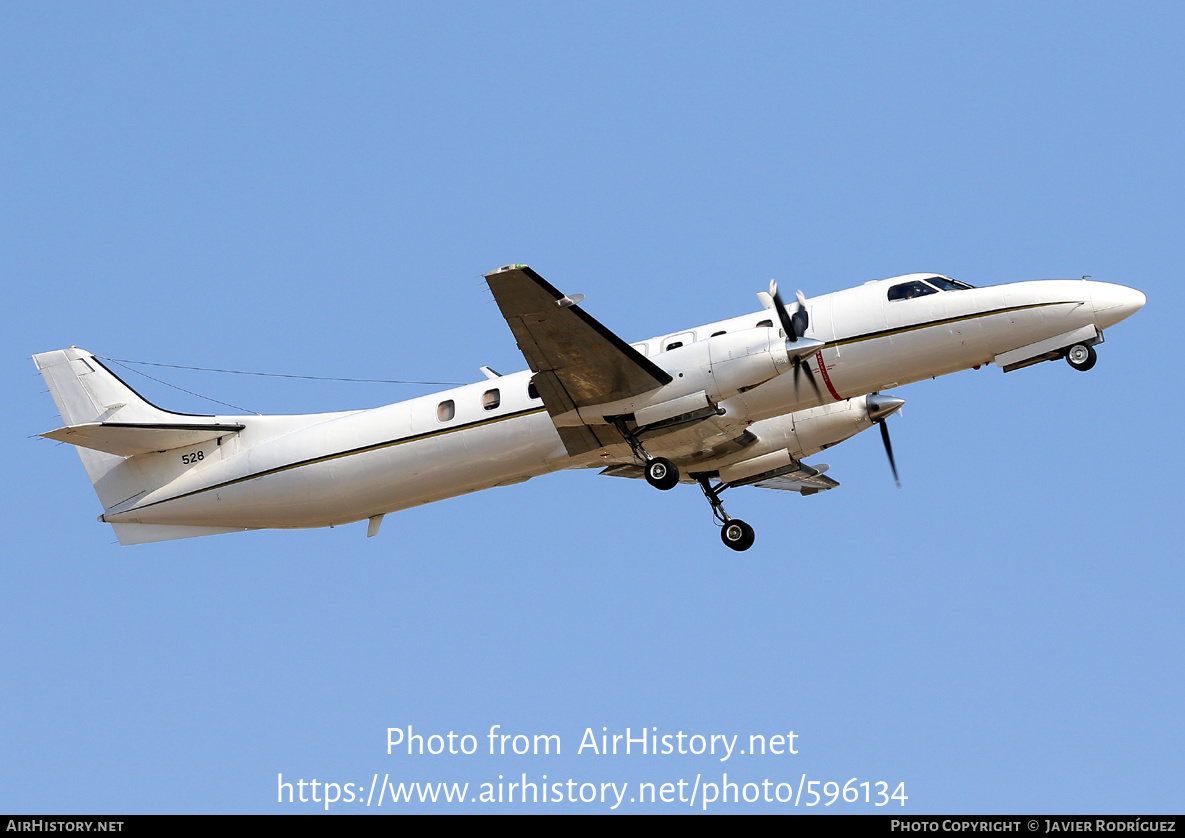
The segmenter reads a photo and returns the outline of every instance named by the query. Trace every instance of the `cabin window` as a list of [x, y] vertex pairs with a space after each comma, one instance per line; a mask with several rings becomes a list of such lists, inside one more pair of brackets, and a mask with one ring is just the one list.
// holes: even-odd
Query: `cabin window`
[[722, 331], [718, 331], [711, 334], [710, 337], [714, 337], [726, 334], [726, 330], [720, 330]]
[[675, 341], [670, 343], [665, 346], [664, 351], [672, 350], [683, 346], [684, 345], [682, 341]]
[[533, 381], [528, 384], [527, 392], [529, 399], [536, 400], [540, 398], [537, 388]]
[[763, 320], [757, 323], [757, 328], [763, 328], [761, 327], [771, 328], [773, 324], [771, 319], [766, 319], [768, 320]]
[[438, 421], [445, 422], [452, 420], [455, 415], [455, 403], [452, 399], [441, 402], [438, 406], [437, 413]]
[[500, 404], [500, 389], [492, 389], [484, 392], [482, 399], [483, 408], [488, 411], [498, 408]]
[[888, 291], [888, 300], [893, 301], [913, 299], [919, 297], [931, 294], [937, 293], [937, 290], [931, 286], [921, 281], [915, 281], [894, 286]]

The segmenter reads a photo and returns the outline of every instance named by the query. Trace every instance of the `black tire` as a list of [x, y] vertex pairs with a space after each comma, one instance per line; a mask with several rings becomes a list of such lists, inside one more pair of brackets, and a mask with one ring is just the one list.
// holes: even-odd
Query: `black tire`
[[668, 459], [660, 457], [648, 461], [645, 467], [645, 478], [650, 485], [660, 490], [665, 491], [671, 489], [679, 482], [680, 474], [678, 468]]
[[1085, 372], [1093, 368], [1097, 360], [1097, 354], [1093, 346], [1078, 344], [1069, 348], [1066, 353], [1066, 359], [1070, 366], [1077, 370]]
[[731, 519], [721, 528], [721, 540], [728, 547], [738, 552], [748, 550], [753, 544], [755, 540], [755, 530], [744, 521], [737, 519]]

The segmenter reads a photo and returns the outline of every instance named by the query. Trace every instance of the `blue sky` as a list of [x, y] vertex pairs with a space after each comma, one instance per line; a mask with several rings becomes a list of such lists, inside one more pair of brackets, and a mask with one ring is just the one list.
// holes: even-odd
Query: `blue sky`
[[[6, 291], [5, 561], [0, 566], [0, 810], [36, 812], [322, 812], [317, 805], [277, 805], [277, 779], [366, 784], [375, 776], [417, 782], [606, 782], [863, 780], [905, 783], [906, 807], [836, 803], [829, 811], [1180, 813], [1183, 661], [1180, 386], [1173, 322], [1182, 309], [1182, 9], [1173, 3], [640, 4], [122, 4], [0, 5], [0, 271]], [[373, 540], [362, 525], [118, 547], [73, 451], [33, 436], [60, 423], [28, 355], [75, 344], [110, 358], [324, 376], [475, 381], [483, 363], [505, 372], [525, 366], [480, 274], [505, 262], [527, 262], [628, 340], [748, 312], [771, 277], [813, 295], [908, 271], [935, 270], [978, 285], [1084, 274], [1144, 290], [1147, 308], [1109, 332], [1096, 369], [1083, 376], [1059, 362], [1004, 375], [993, 366], [899, 389], [908, 406], [890, 421], [903, 487], [895, 489], [875, 432], [821, 455], [842, 488], [810, 498], [746, 489], [728, 507], [757, 527], [757, 546], [742, 556], [723, 549], [698, 490], [658, 494], [641, 483], [570, 472], [391, 515]], [[150, 370], [171, 384], [261, 412], [308, 412], [376, 405], [428, 392], [428, 387], [342, 384]], [[798, 755], [746, 757], [577, 755], [584, 729], [797, 736]], [[387, 727], [475, 735], [483, 747], [475, 756], [387, 756]], [[561, 756], [489, 757], [484, 736], [495, 723], [506, 733], [558, 733]], [[148, 398], [177, 410], [215, 411], [209, 403], [134, 375]], [[540, 811], [540, 806], [462, 804], [432, 811]], [[731, 804], [718, 811], [810, 811], [788, 805]], [[679, 804], [623, 804], [625, 811], [684, 811]], [[601, 812], [601, 803], [556, 804], [547, 811]], [[330, 811], [392, 812], [343, 802]]]

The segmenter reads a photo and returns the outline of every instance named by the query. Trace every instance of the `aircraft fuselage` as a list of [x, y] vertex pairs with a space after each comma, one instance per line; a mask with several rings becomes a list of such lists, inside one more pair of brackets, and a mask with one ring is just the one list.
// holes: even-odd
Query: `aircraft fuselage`
[[[183, 448], [133, 457], [138, 467], [110, 473], [109, 479], [127, 484], [107, 487], [107, 499], [128, 491], [123, 502], [105, 505], [105, 522], [222, 528], [320, 527], [347, 523], [564, 469], [634, 463], [635, 455], [624, 442], [570, 457], [546, 408], [531, 387], [532, 372], [524, 371], [373, 409], [293, 417], [215, 417], [240, 423], [243, 430]], [[824, 343], [807, 361], [816, 383], [807, 387], [799, 376], [782, 374], [719, 402], [717, 415], [708, 424], [676, 429], [646, 441], [650, 452], [701, 472], [782, 449], [799, 458], [872, 425], [859, 396], [1019, 355], [1062, 337], [1090, 345], [1101, 341], [1101, 332], [1143, 306], [1143, 294], [1121, 286], [1082, 280], [1045, 280], [931, 293], [911, 299], [888, 299], [887, 291], [910, 277], [897, 277], [805, 300], [810, 324], [803, 337]], [[691, 348], [715, 335], [779, 324], [768, 306], [764, 310], [631, 344], [678, 381], [701, 381], [713, 375], [705, 353]], [[714, 447], [747, 431], [757, 439], [741, 452]], [[808, 438], [806, 418], [843, 429]], [[703, 459], [705, 450], [725, 452]]]

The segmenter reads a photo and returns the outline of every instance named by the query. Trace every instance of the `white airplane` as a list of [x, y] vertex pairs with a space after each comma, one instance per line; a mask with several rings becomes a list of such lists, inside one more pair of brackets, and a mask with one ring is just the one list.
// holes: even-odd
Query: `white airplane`
[[935, 274], [910, 274], [784, 305], [775, 283], [758, 295], [763, 310], [629, 345], [579, 307], [582, 295], [565, 296], [526, 265], [507, 265], [484, 276], [531, 370], [503, 376], [485, 367], [482, 382], [373, 409], [307, 415], [209, 416], [173, 413], [148, 403], [92, 354], [75, 347], [33, 355], [66, 425], [43, 436], [75, 445], [104, 509], [99, 521], [111, 524], [122, 545], [254, 529], [325, 527], [369, 519], [367, 536], [374, 536], [387, 513], [564, 469], [600, 467], [603, 474], [643, 479], [665, 491], [681, 482], [700, 485], [729, 548], [746, 551], [754, 542], [754, 528], [726, 512], [720, 498], [725, 489], [748, 485], [811, 494], [840, 485], [802, 460], [878, 423], [895, 478], [896, 470], [885, 421], [904, 401], [881, 390], [993, 362], [1007, 371], [1063, 357], [1077, 370], [1090, 370], [1105, 330], [1145, 305], [1145, 295], [1128, 287], [1086, 280], [1042, 280], [978, 288]]

